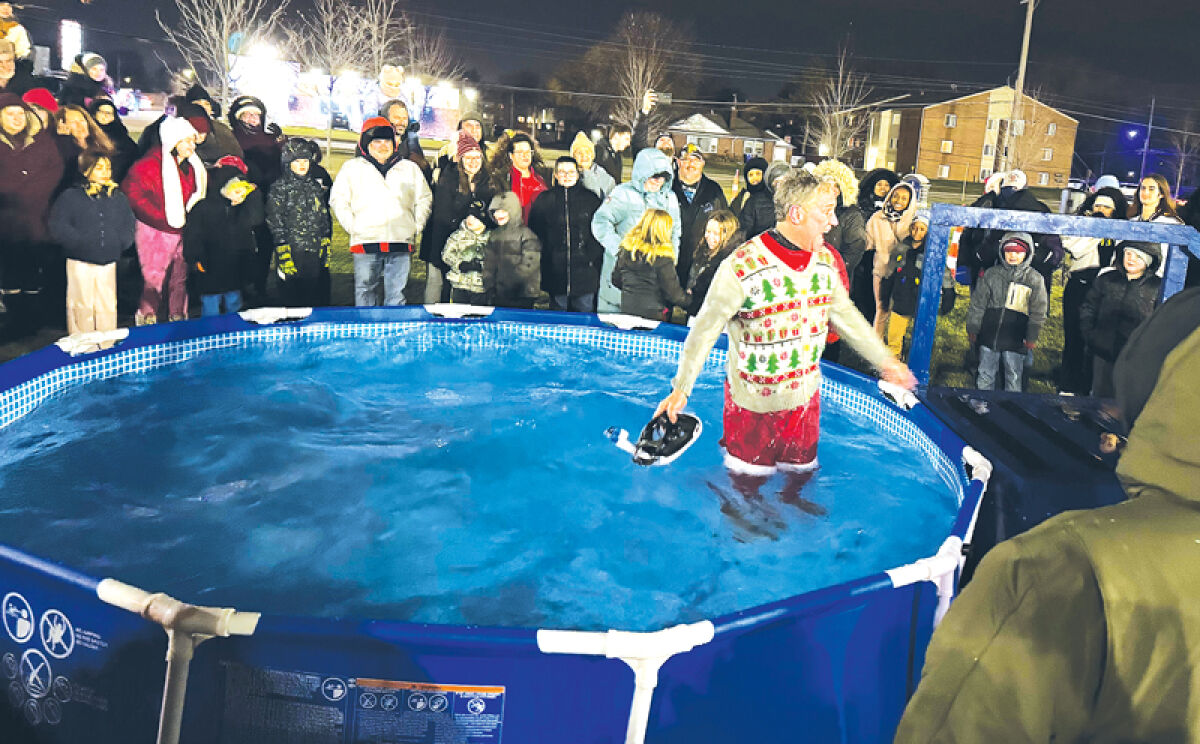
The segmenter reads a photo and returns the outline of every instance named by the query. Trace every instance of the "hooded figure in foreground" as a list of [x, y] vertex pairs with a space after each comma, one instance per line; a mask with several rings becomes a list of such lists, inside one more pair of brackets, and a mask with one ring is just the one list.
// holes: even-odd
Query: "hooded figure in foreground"
[[1116, 472], [1130, 500], [1113, 506], [1064, 513], [992, 549], [933, 636], [920, 684], [899, 726], [895, 742], [1156, 742], [1200, 741], [1200, 559], [1200, 444], [1195, 423], [1200, 411], [1200, 389], [1194, 383], [1200, 372], [1200, 288], [1172, 297], [1133, 334], [1116, 364], [1117, 400], [1130, 433]]

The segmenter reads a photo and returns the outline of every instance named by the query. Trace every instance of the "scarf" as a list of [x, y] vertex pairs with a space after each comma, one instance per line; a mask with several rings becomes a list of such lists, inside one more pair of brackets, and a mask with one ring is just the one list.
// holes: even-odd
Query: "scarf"
[[92, 198], [105, 197], [110, 197], [114, 191], [118, 188], [118, 184], [112, 181], [107, 181], [98, 183], [89, 181], [84, 184], [83, 189], [86, 195]]
[[186, 215], [194, 205], [205, 197], [207, 185], [207, 171], [195, 153], [186, 160], [195, 176], [196, 189], [185, 205], [183, 200], [182, 189], [182, 172], [173, 155], [164, 149], [162, 163], [162, 176], [164, 200], [164, 210], [168, 224], [174, 228], [182, 228], [186, 222]]

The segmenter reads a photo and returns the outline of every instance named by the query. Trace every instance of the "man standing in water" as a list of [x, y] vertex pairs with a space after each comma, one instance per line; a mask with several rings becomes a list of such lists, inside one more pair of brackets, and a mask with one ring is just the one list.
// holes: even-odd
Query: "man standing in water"
[[861, 356], [878, 369], [885, 380], [912, 390], [917, 382], [905, 364], [892, 356], [848, 297], [845, 268], [839, 256], [824, 241], [824, 235], [836, 222], [837, 189], [829, 182], [821, 182], [806, 172], [793, 170], [779, 180], [774, 196], [776, 227], [740, 246], [719, 268], [683, 348], [672, 392], [661, 402], [655, 415], [664, 411], [672, 422], [683, 409], [713, 344], [728, 325], [729, 347], [724, 407], [725, 464], [737, 489], [750, 498], [777, 469], [805, 479], [816, 468], [819, 419], [820, 358], [831, 326]]

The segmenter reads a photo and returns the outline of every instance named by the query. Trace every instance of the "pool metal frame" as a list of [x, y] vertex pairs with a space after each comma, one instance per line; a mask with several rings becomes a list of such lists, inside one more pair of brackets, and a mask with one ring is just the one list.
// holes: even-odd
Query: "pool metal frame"
[[[641, 744], [652, 725], [652, 709], [659, 700], [659, 719], [670, 719], [658, 688], [665, 672], [670, 696], [687, 687], [672, 671], [696, 659], [696, 648], [736, 644], [740, 637], [793, 623], [798, 627], [829, 610], [871, 614], [861, 603], [907, 589], [904, 597], [888, 597], [886, 603], [912, 604], [904, 673], [879, 676], [905, 681], [904, 701], [914, 688], [927, 638], [953, 599], [991, 466], [921, 404], [918, 398], [836, 365], [826, 364], [822, 395], [920, 447], [959, 498], [959, 514], [951, 532], [935, 555], [882, 573], [714, 619], [648, 633], [504, 629], [472, 629], [467, 647], [491, 646], [533, 655], [618, 658], [635, 673], [624, 737], [625, 744]], [[456, 305], [390, 308], [262, 309], [245, 313], [75, 337], [0, 366], [0, 427], [24, 416], [44, 401], [90, 381], [179, 363], [211, 350], [301, 338], [386, 337], [417, 324], [451, 333], [457, 324], [492, 323], [497, 332], [562, 338], [624, 352], [677, 358], [687, 328], [628, 317], [504, 310]], [[167, 668], [158, 720], [158, 743], [175, 744], [181, 738], [190, 665], [199, 643], [222, 636], [231, 647], [262, 632], [324, 634], [332, 624], [318, 620], [279, 618], [225, 608], [197, 607], [161, 594], [150, 593], [110, 578], [98, 580], [0, 544], [0, 576], [34, 572], [42, 581], [67, 585], [162, 628], [167, 634]], [[845, 701], [838, 702], [835, 727], [844, 741], [868, 741], [893, 727], [903, 707], [897, 695], [880, 693], [879, 726], [849, 719]], [[391, 643], [463, 644], [460, 627], [372, 622]], [[726, 358], [723, 337], [705, 364], [722, 370]], [[415, 663], [430, 680], [437, 680], [436, 663]], [[258, 654], [234, 648], [220, 658], [253, 658]], [[687, 729], [676, 720], [659, 721], [662, 731]], [[718, 662], [710, 659], [699, 667], [713, 669]], [[881, 653], [904, 657], [890, 646]], [[406, 648], [405, 658], [422, 655]], [[128, 627], [128, 617], [115, 626]]]

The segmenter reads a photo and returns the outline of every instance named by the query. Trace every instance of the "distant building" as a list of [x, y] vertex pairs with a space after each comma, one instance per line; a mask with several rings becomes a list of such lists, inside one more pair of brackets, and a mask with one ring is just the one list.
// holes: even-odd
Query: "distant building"
[[668, 131], [674, 140], [677, 150], [690, 143], [695, 144], [704, 152], [730, 158], [739, 161], [749, 157], [762, 157], [767, 160], [790, 162], [794, 148], [788, 140], [769, 131], [762, 130], [737, 116], [735, 110], [726, 121], [724, 116], [713, 113], [697, 113], [668, 125]]
[[[885, 167], [901, 173], [919, 172], [933, 179], [980, 182], [1002, 167], [1005, 154], [998, 149], [1010, 115], [1014, 93], [1011, 87], [1003, 86], [966, 96], [917, 107], [880, 110], [872, 116], [864, 156], [864, 169]], [[1065, 187], [1070, 175], [1078, 126], [1077, 120], [1023, 93], [1019, 118], [1013, 125], [1013, 134], [1007, 147], [1009, 168], [1019, 168], [1025, 172], [1031, 186]]]

